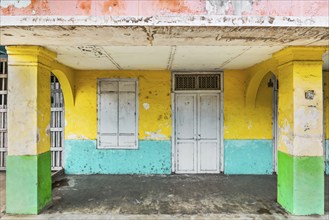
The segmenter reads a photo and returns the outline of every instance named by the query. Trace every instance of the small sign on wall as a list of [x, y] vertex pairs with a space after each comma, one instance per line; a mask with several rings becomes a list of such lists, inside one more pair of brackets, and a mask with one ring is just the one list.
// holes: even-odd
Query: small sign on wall
[[305, 93], [305, 99], [309, 100], [313, 100], [314, 98], [315, 93], [314, 90], [306, 90]]

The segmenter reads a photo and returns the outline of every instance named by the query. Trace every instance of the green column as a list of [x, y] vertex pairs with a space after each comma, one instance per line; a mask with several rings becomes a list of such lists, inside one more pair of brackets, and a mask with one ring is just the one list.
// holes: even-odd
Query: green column
[[11, 46], [7, 48], [8, 53], [9, 75], [8, 88], [9, 92], [8, 99], [8, 148], [6, 182], [6, 212], [10, 214], [38, 214], [45, 207], [50, 204], [52, 199], [51, 188], [51, 167], [50, 144], [50, 72], [51, 72], [50, 65], [54, 58], [55, 54], [41, 47], [33, 46]]
[[279, 85], [278, 124], [278, 180], [277, 195], [278, 203], [290, 213], [296, 215], [324, 214], [324, 165], [322, 140], [323, 134], [323, 105], [322, 82], [322, 55], [326, 50], [321, 47], [288, 47], [274, 54], [274, 58], [277, 59], [279, 65], [277, 73]]

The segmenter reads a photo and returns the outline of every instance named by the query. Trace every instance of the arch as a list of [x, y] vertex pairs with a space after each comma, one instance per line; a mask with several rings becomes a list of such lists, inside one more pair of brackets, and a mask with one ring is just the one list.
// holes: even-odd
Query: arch
[[263, 62], [252, 67], [248, 69], [247, 70], [251, 77], [248, 83], [246, 90], [246, 95], [245, 99], [247, 107], [255, 107], [256, 103], [257, 95], [259, 88], [260, 85], [263, 79], [267, 74], [271, 72], [275, 75], [277, 64], [275, 60], [271, 59], [268, 60]]
[[74, 73], [72, 69], [63, 65], [60, 63], [56, 61], [54, 61], [51, 66], [52, 68], [51, 72], [56, 76], [60, 83], [62, 88], [64, 99], [65, 105], [70, 106], [74, 106], [74, 101], [75, 103], [74, 96]]

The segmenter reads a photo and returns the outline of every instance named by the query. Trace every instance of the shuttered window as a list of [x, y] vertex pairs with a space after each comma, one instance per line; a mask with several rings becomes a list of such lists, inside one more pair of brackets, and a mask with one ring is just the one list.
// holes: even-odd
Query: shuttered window
[[138, 128], [137, 103], [138, 89], [137, 80], [133, 79], [98, 79], [98, 137], [97, 144], [98, 148], [134, 149], [138, 148]]

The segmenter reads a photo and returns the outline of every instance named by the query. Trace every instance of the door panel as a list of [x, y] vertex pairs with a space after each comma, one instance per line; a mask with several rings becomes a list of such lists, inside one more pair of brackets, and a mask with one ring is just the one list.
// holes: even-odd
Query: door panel
[[219, 100], [219, 95], [217, 94], [200, 94], [199, 97], [199, 113], [198, 118], [199, 130], [198, 135], [199, 133], [199, 138], [202, 140], [206, 139], [217, 140], [219, 133]]
[[180, 94], [176, 96], [177, 103], [176, 108], [176, 127], [177, 131], [176, 136], [177, 140], [193, 140], [195, 136], [196, 128], [196, 96], [187, 94], [188, 95], [182, 94]]
[[219, 132], [220, 134], [219, 125], [219, 94], [209, 93], [207, 94], [199, 94], [198, 103], [198, 165], [198, 173], [219, 173]]
[[177, 162], [177, 167], [176, 172], [179, 173], [196, 173], [197, 171], [197, 167], [196, 169], [197, 163], [196, 165], [197, 160], [196, 155], [196, 143], [193, 141], [189, 141], [191, 142], [185, 141], [187, 142], [177, 142], [176, 148], [177, 146], [177, 154], [176, 152], [177, 158], [176, 156]]
[[219, 172], [219, 151], [218, 143], [216, 142], [204, 142], [200, 141], [198, 145], [199, 145], [198, 149], [199, 161], [199, 168], [198, 172], [201, 173], [214, 173]]
[[196, 130], [196, 95], [192, 94], [177, 94], [176, 97], [176, 143], [176, 173], [193, 173], [197, 172], [197, 168], [196, 164], [197, 160], [197, 153], [196, 155], [197, 147], [195, 138]]

